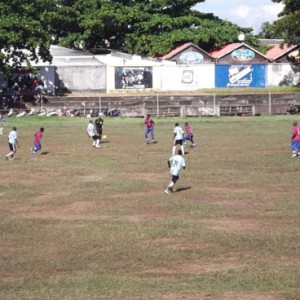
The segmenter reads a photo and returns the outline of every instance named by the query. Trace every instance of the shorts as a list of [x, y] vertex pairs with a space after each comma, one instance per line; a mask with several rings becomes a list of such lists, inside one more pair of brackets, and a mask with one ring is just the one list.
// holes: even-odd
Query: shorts
[[100, 136], [95, 135], [91, 137], [93, 138], [92, 139], [95, 141], [100, 138], [98, 137]]
[[16, 148], [15, 144], [9, 143], [9, 147], [10, 151], [15, 152], [16, 152]]
[[96, 130], [99, 136], [101, 137], [102, 133], [102, 128], [96, 128]]
[[37, 143], [39, 144], [34, 144], [33, 150], [36, 151], [41, 150], [42, 146], [41, 148], [41, 144]]
[[299, 152], [300, 150], [300, 141], [291, 141], [291, 150], [293, 151], [297, 148]]
[[145, 133], [146, 134], [153, 134], [154, 132], [153, 128], [146, 128]]
[[178, 145], [182, 145], [183, 144], [183, 140], [181, 139], [179, 140], [175, 140], [174, 146], [175, 144], [175, 146]]
[[179, 176], [177, 175], [172, 175], [172, 182], [175, 184], [179, 178]]

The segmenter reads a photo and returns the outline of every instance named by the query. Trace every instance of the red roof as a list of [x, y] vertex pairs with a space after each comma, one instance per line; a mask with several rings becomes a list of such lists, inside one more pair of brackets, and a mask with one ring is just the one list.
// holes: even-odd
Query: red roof
[[267, 52], [265, 55], [266, 57], [270, 59], [275, 60], [282, 56], [283, 56], [287, 53], [293, 50], [293, 49], [299, 47], [296, 45], [292, 45], [288, 46], [287, 44], [284, 44], [282, 48], [281, 45], [277, 44], [279, 45], [274, 45], [274, 47], [268, 51]]
[[165, 55], [159, 58], [163, 60], [164, 60], [168, 59], [172, 57], [178, 53], [182, 51], [186, 48], [190, 46], [193, 43], [186, 43], [174, 49]]
[[240, 46], [241, 46], [241, 43], [234, 43], [230, 44], [219, 47], [210, 53], [211, 56], [215, 58], [221, 57], [222, 56], [228, 53], [229, 53], [234, 50]]
[[160, 58], [160, 59], [165, 60], [170, 59], [187, 48], [191, 46], [192, 46], [199, 49], [200, 50], [204, 53], [206, 53], [209, 57], [210, 55], [210, 54], [206, 52], [202, 49], [201, 49], [196, 45], [194, 43], [188, 42], [190, 43], [186, 43], [174, 49], [165, 55], [161, 57]]

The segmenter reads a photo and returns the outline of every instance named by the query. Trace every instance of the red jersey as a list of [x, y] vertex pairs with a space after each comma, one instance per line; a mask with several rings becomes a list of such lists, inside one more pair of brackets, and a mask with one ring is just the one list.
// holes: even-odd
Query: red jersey
[[152, 129], [154, 124], [155, 124], [153, 120], [150, 118], [146, 119], [145, 118], [144, 124], [146, 124], [147, 128]]
[[186, 134], [190, 136], [193, 135], [192, 132], [192, 131], [189, 125], [187, 125], [185, 126]]
[[294, 126], [293, 128], [293, 132], [292, 130], [294, 138], [291, 140], [296, 141], [300, 141], [300, 127], [298, 126]]
[[40, 141], [42, 137], [42, 133], [43, 132], [39, 131], [34, 134], [35, 138], [34, 140], [34, 144], [36, 144], [40, 143]]

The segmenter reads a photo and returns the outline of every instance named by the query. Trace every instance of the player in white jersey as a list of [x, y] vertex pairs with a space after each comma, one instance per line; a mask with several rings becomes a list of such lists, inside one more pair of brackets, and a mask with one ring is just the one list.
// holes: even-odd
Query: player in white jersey
[[182, 167], [184, 170], [185, 168], [186, 167], [184, 158], [182, 156], [182, 150], [178, 150], [178, 154], [171, 157], [168, 161], [168, 165], [170, 169], [170, 172], [172, 176], [172, 179], [167, 188], [165, 191], [166, 194], [168, 194], [171, 192], [173, 192], [173, 187], [178, 180], [179, 178], [179, 173]]
[[93, 121], [91, 120], [90, 120], [87, 127], [87, 133], [88, 137], [93, 139], [93, 143], [92, 145], [97, 148], [100, 148], [100, 140], [98, 135], [96, 134], [95, 134]]
[[10, 151], [5, 157], [7, 161], [8, 159], [12, 160], [16, 151], [16, 144], [20, 149], [20, 146], [18, 142], [17, 132], [17, 128], [15, 127], [13, 127], [8, 136], [8, 143]]
[[184, 149], [183, 143], [184, 137], [184, 133], [183, 129], [179, 126], [179, 123], [175, 123], [174, 134], [174, 141], [172, 154], [175, 155], [176, 150], [176, 146], [179, 145], [183, 155], [185, 154]]

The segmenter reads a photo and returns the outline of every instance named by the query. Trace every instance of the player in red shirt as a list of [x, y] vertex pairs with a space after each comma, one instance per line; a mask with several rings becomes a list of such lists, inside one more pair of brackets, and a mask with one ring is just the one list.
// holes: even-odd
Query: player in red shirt
[[40, 142], [43, 135], [44, 130], [43, 126], [39, 131], [35, 132], [34, 137], [35, 137], [34, 142], [34, 147], [32, 148], [32, 152], [34, 155], [37, 151], [41, 150], [42, 146], [41, 148], [41, 144]]
[[149, 114], [145, 117], [144, 123], [146, 126], [145, 134], [146, 144], [149, 144], [149, 140], [148, 135], [149, 133], [151, 136], [151, 141], [152, 143], [156, 143], [156, 142], [154, 138], [154, 126], [155, 122], [151, 119]]
[[[294, 122], [293, 125], [291, 141], [292, 158], [293, 157], [295, 157], [300, 156], [300, 128], [297, 123], [298, 122]], [[297, 148], [297, 152], [296, 150]]]

